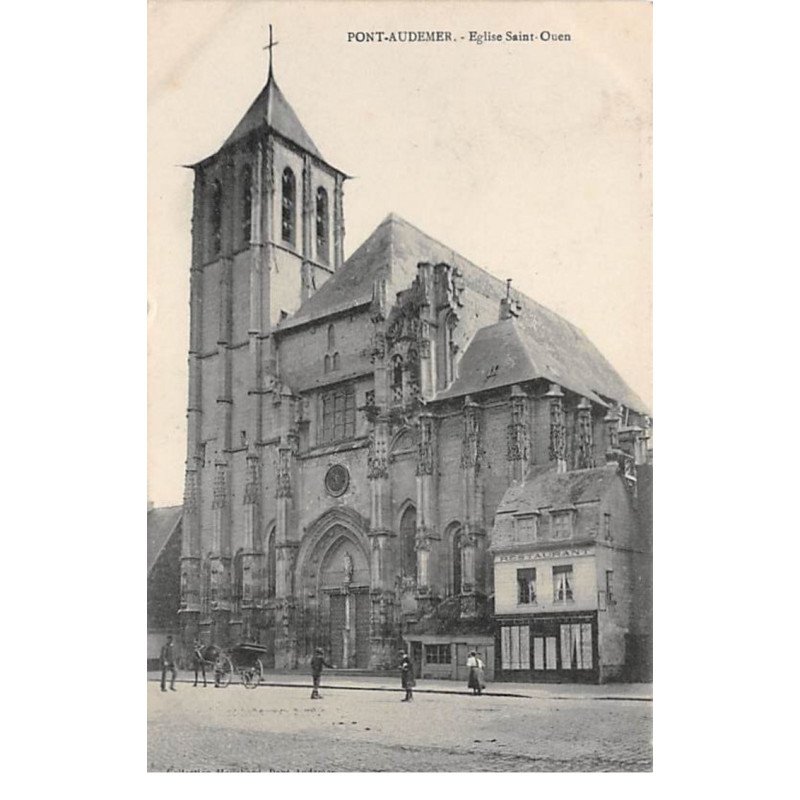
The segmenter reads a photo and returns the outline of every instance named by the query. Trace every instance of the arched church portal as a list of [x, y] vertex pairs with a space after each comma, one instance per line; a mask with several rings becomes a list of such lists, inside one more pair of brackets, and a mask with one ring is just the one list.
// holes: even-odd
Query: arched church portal
[[365, 545], [366, 537], [352, 526], [341, 521], [331, 522], [308, 549], [301, 568], [302, 593], [305, 599], [306, 649], [309, 656], [314, 647], [322, 646], [329, 661], [339, 668], [367, 668], [369, 661], [370, 631], [370, 571], [367, 550]]

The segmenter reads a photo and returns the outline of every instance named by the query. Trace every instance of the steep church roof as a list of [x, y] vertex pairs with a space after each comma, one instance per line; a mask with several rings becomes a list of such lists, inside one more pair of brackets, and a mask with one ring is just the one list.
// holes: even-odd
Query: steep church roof
[[[483, 322], [467, 348], [459, 364], [459, 377], [449, 389], [436, 395], [438, 399], [462, 396], [482, 390], [543, 378], [597, 401], [610, 397], [637, 412], [650, 413], [644, 403], [627, 385], [582, 331], [555, 313], [524, 295], [514, 292], [521, 307], [517, 319], [496, 322], [500, 303], [507, 293], [506, 284], [429, 236], [395, 214], [389, 214], [335, 274], [314, 294], [301, 305], [296, 314], [281, 324], [279, 330], [286, 330], [332, 314], [351, 310], [371, 302], [374, 279], [383, 271], [389, 281], [388, 296], [393, 299], [396, 293], [409, 288], [416, 276], [418, 262], [447, 262], [458, 268], [470, 293], [488, 300], [479, 311]], [[498, 365], [491, 378], [487, 378], [487, 368]]]

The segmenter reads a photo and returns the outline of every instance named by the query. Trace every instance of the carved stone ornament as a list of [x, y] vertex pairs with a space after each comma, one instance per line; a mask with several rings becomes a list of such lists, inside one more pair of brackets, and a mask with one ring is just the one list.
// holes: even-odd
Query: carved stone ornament
[[607, 427], [608, 437], [608, 444], [609, 450], [617, 450], [619, 447], [619, 438], [620, 416], [619, 410], [615, 407], [610, 407], [604, 419]]
[[287, 498], [292, 496], [291, 471], [291, 466], [292, 452], [290, 448], [284, 447], [279, 448], [276, 466], [276, 498]]
[[379, 275], [373, 283], [372, 299], [370, 309], [372, 322], [377, 323], [382, 321], [387, 317], [388, 303], [388, 283], [385, 275]]
[[221, 508], [225, 506], [227, 502], [227, 478], [226, 474], [227, 466], [224, 462], [217, 462], [213, 491], [212, 508]]
[[380, 330], [376, 330], [373, 336], [372, 347], [370, 354], [372, 364], [384, 360], [386, 353], [386, 337], [384, 332]]
[[185, 609], [188, 604], [189, 592], [189, 575], [184, 569], [181, 573], [180, 582], [180, 597], [181, 607]]
[[343, 557], [343, 570], [345, 583], [349, 585], [352, 581], [354, 569], [354, 565], [352, 557], [349, 552], [346, 551]]
[[369, 442], [368, 465], [368, 478], [373, 479], [388, 478], [388, 465], [387, 446], [385, 441], [382, 437], [378, 438], [373, 430], [370, 436]]
[[197, 509], [198, 494], [197, 475], [195, 470], [191, 469], [187, 469], [185, 475], [184, 506], [185, 513], [194, 513]]
[[259, 495], [259, 460], [257, 455], [250, 453], [247, 458], [247, 480], [245, 486], [243, 503], [246, 505], [254, 505], [258, 503]]
[[418, 436], [418, 452], [417, 475], [432, 475], [434, 462], [433, 451], [433, 420], [429, 417], [421, 417], [419, 421]]
[[479, 414], [480, 410], [477, 405], [467, 400], [464, 407], [464, 427], [462, 443], [462, 452], [461, 463], [462, 469], [480, 468], [481, 452]]
[[511, 421], [507, 429], [507, 457], [509, 461], [526, 461], [529, 457], [529, 431], [526, 419], [526, 397], [514, 394], [511, 398]]
[[349, 472], [345, 466], [341, 464], [335, 464], [329, 468], [325, 476], [325, 486], [326, 490], [331, 496], [338, 497], [345, 493], [348, 489], [350, 478]]
[[577, 440], [576, 455], [576, 468], [583, 469], [594, 467], [594, 454], [593, 431], [592, 413], [591, 404], [586, 398], [582, 398], [577, 408], [577, 415], [576, 436]]
[[417, 528], [415, 539], [415, 549], [418, 551], [430, 551], [432, 547], [432, 533], [427, 527], [421, 526]]
[[550, 437], [549, 454], [551, 459], [557, 461], [563, 461], [566, 454], [566, 436], [565, 421], [563, 407], [563, 394], [557, 386], [553, 385], [547, 395], [550, 399]]

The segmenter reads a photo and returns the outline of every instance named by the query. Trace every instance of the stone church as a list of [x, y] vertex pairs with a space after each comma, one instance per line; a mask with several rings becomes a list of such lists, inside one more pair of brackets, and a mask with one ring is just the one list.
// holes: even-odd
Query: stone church
[[305, 664], [317, 645], [341, 668], [394, 668], [399, 646], [414, 646], [417, 659], [445, 675], [473, 641], [492, 652], [501, 638], [495, 626], [492, 533], [496, 513], [507, 491], [524, 484], [532, 468], [560, 474], [608, 465], [625, 480], [648, 460], [649, 411], [580, 330], [392, 213], [345, 261], [344, 174], [324, 158], [280, 90], [271, 67], [266, 85], [217, 152], [194, 165], [187, 448], [180, 579], [181, 637], [185, 645], [196, 636], [224, 645], [241, 640], [259, 641], [269, 649], [269, 666], [292, 669]]

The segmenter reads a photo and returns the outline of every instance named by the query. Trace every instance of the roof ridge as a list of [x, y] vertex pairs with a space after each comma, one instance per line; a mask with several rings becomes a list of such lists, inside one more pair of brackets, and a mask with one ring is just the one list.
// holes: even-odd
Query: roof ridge
[[[506, 283], [483, 267], [456, 251], [450, 246], [437, 239], [393, 211], [387, 215], [379, 226], [391, 221], [399, 222], [414, 230], [442, 248], [450, 251], [454, 255], [478, 270], [493, 282], [501, 293], [506, 293]], [[540, 303], [519, 289], [513, 289], [514, 293], [518, 296], [562, 321], [585, 337], [585, 332], [574, 323], [564, 317], [557, 312]]]

